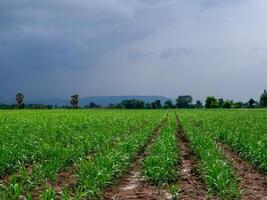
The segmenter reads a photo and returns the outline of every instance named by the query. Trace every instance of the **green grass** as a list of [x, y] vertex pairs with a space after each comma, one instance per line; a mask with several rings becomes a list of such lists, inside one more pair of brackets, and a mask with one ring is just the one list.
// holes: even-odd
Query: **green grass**
[[[14, 195], [19, 192], [22, 195], [26, 195], [39, 184], [44, 184], [48, 181], [53, 182], [59, 172], [72, 165], [80, 160], [84, 160], [89, 156], [91, 157], [113, 147], [127, 136], [133, 134], [149, 120], [158, 116], [158, 112], [143, 112], [107, 111], [32, 111], [0, 112], [0, 116], [6, 116], [0, 119], [0, 124], [6, 125], [1, 128], [0, 134], [2, 145], [0, 157], [0, 169], [2, 174], [10, 174], [18, 170], [18, 174], [14, 174], [13, 183], [8, 184], [3, 184], [0, 188], [0, 192], [5, 194]], [[32, 169], [32, 174], [26, 169], [29, 163]]]
[[159, 126], [160, 122], [163, 118], [162, 114], [160, 118], [152, 119], [148, 122], [144, 128], [140, 128], [134, 135], [130, 135], [118, 144], [115, 148], [111, 149], [106, 149], [106, 151], [98, 155], [94, 158], [87, 161], [82, 161], [79, 163], [78, 180], [76, 194], [79, 198], [98, 199], [100, 198], [104, 189], [109, 186], [116, 182], [116, 181], [125, 171], [130, 165], [137, 154], [144, 148], [152, 134], [156, 126]]
[[169, 118], [169, 122], [167, 126], [161, 132], [160, 136], [152, 147], [149, 152], [149, 156], [144, 159], [143, 164], [142, 173], [146, 181], [153, 183], [155, 185], [160, 186], [165, 185], [177, 180], [178, 175], [177, 164], [178, 166], [179, 153], [177, 141], [176, 125], [175, 116], [171, 115]]
[[[139, 152], [144, 149], [153, 131], [166, 114], [167, 110], [36, 110], [0, 110], [0, 199], [18, 199], [22, 196], [31, 200], [31, 193], [36, 187], [45, 185], [49, 182], [53, 184], [59, 173], [74, 165], [77, 170], [76, 175], [78, 179], [76, 186], [70, 191], [63, 188], [60, 198], [64, 199], [75, 198], [100, 198], [104, 189], [114, 184], [125, 172]], [[168, 111], [170, 115], [168, 123], [149, 150], [148, 156], [144, 160], [142, 166], [142, 174], [148, 182], [161, 186], [175, 181], [179, 173], [176, 166], [179, 161], [180, 152], [177, 146], [176, 127], [174, 116], [176, 111], [181, 121], [192, 148], [201, 161], [200, 172], [210, 191], [217, 194], [223, 199], [231, 199], [238, 198], [239, 192], [232, 167], [216, 145], [217, 141], [227, 144], [243, 158], [247, 160], [264, 172], [267, 172], [267, 122], [266, 124], [267, 114], [266, 110], [178, 110]], [[50, 199], [58, 196], [52, 187], [47, 187], [40, 194], [45, 199]], [[7, 184], [1, 181], [4, 176], [11, 176], [11, 180]], [[172, 192], [178, 191], [174, 187]]]
[[267, 171], [267, 110], [234, 110], [202, 111], [188, 112], [190, 115], [192, 120], [194, 120], [194, 124], [198, 126], [198, 129], [204, 129], [206, 134], [210, 135], [216, 140], [224, 143], [228, 145], [235, 151], [244, 159], [248, 161], [252, 164], [256, 166], [261, 170], [266, 173]]
[[190, 115], [178, 113], [184, 128], [185, 133], [189, 141], [190, 145], [192, 149], [201, 160], [200, 172], [204, 180], [208, 187], [209, 191], [214, 193], [218, 195], [223, 199], [235, 199], [239, 198], [239, 191], [237, 182], [234, 177], [234, 172], [232, 167], [228, 161], [227, 162], [222, 153], [218, 148], [216, 144], [211, 136], [201, 129], [197, 128], [192, 122]]

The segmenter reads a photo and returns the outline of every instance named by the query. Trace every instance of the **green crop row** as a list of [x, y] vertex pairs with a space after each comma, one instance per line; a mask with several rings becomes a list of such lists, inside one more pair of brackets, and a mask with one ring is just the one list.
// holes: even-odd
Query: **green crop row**
[[[91, 115], [87, 115], [83, 112], [79, 113], [77, 112], [71, 113], [64, 111], [53, 112], [39, 111], [29, 111], [25, 112], [11, 111], [9, 112], [0, 112], [0, 140], [1, 144], [0, 165], [0, 173], [1, 175], [10, 173], [16, 170], [21, 166], [35, 162], [44, 161], [48, 161], [52, 155], [56, 154], [57, 150], [66, 149], [78, 141], [86, 141], [87, 134], [79, 134], [80, 138], [76, 137], [77, 133], [85, 131], [84, 133], [93, 132], [96, 127], [101, 125], [101, 120], [95, 113], [91, 113]], [[82, 142], [79, 147], [83, 148], [84, 146]]]
[[[97, 199], [101, 198], [104, 190], [115, 183], [122, 176], [132, 163], [138, 154], [144, 150], [155, 129], [163, 119], [166, 113], [165, 111], [131, 110], [133, 111], [117, 110], [61, 110], [45, 111], [19, 110], [17, 111], [0, 111], [0, 199], [31, 199], [34, 192], [39, 189], [39, 194], [42, 199]], [[146, 181], [157, 186], [164, 186], [176, 181], [179, 174], [179, 169], [177, 165], [180, 159], [179, 144], [176, 133], [176, 122], [175, 111], [181, 120], [180, 124], [184, 129], [184, 133], [188, 139], [190, 146], [201, 161], [199, 171], [210, 192], [216, 194], [223, 199], [234, 199], [239, 198], [239, 191], [232, 167], [216, 144], [217, 140], [228, 145], [241, 156], [265, 172], [267, 171], [267, 112], [263, 110], [178, 110], [169, 112], [168, 122], [162, 130], [160, 135], [149, 148], [141, 166], [141, 174]], [[60, 187], [60, 193], [53, 188], [54, 182], [62, 171], [67, 170], [73, 166], [76, 183], [74, 187], [68, 188]]]
[[208, 187], [209, 191], [219, 195], [223, 199], [235, 199], [239, 197], [239, 192], [238, 185], [234, 177], [234, 172], [230, 163], [226, 161], [222, 153], [218, 148], [216, 144], [211, 136], [201, 129], [192, 124], [192, 120], [190, 115], [183, 113], [179, 113], [179, 117], [183, 125], [185, 133], [189, 141], [190, 145], [192, 149], [201, 160], [200, 168], [200, 172], [202, 176]]
[[82, 161], [78, 164], [79, 168], [77, 175], [78, 180], [75, 192], [76, 198], [99, 199], [102, 194], [103, 190], [108, 186], [115, 182], [125, 171], [130, 165], [135, 157], [139, 152], [143, 150], [148, 141], [156, 127], [159, 126], [160, 122], [164, 118], [160, 114], [159, 117], [150, 119], [142, 129], [142, 127], [133, 134], [129, 135], [123, 140], [114, 148], [111, 147], [106, 149], [105, 151], [99, 154], [95, 157], [91, 159]]
[[175, 116], [171, 115], [169, 118], [169, 122], [167, 126], [162, 131], [160, 136], [152, 147], [149, 152], [149, 156], [146, 157], [143, 162], [143, 166], [142, 173], [146, 181], [150, 182], [158, 186], [167, 184], [172, 182], [176, 180], [178, 176], [177, 165], [178, 165], [179, 153], [177, 141]]
[[217, 140], [222, 142], [228, 145], [235, 151], [243, 158], [247, 160], [260, 169], [265, 172], [267, 172], [267, 114], [266, 110], [243, 110], [239, 111], [224, 111], [214, 112], [216, 111], [197, 112], [191, 113], [191, 117], [200, 128], [204, 129], [206, 133], [212, 136]]
[[[4, 129], [2, 126], [0, 136], [3, 143], [1, 151], [1, 155], [2, 173], [6, 172], [9, 166], [13, 170], [19, 168], [19, 172], [13, 175], [9, 184], [2, 184], [1, 188], [2, 194], [12, 197], [17, 195], [28, 194], [37, 185], [49, 180], [51, 183], [56, 178], [56, 174], [79, 160], [86, 159], [86, 156], [92, 156], [105, 150], [112, 147], [127, 135], [130, 135], [140, 128], [147, 121], [157, 116], [152, 112], [148, 113], [144, 112], [133, 112], [130, 116], [128, 112], [100, 111], [102, 112], [93, 111], [88, 112], [80, 111], [76, 112], [58, 111], [48, 113], [35, 111], [22, 113], [18, 112], [1, 114], [5, 116], [0, 123], [5, 124]], [[30, 161], [30, 171], [24, 164]], [[10, 139], [10, 143], [6, 142]]]

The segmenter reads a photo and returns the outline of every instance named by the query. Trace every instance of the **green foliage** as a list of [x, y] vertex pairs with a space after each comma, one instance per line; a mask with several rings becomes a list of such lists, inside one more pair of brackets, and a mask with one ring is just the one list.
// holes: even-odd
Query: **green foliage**
[[176, 128], [176, 124], [175, 119], [173, 114], [170, 118], [170, 122], [168, 123], [167, 127], [162, 130], [160, 137], [156, 141], [154, 145], [150, 150], [150, 155], [144, 159], [142, 173], [147, 181], [152, 183], [156, 185], [163, 185], [171, 182], [177, 179], [178, 174], [177, 169], [178, 160], [179, 156], [179, 151], [177, 145]]
[[[104, 110], [100, 112], [93, 110], [89, 111], [83, 110], [74, 111], [60, 110], [50, 111], [27, 111], [23, 112], [15, 111], [0, 111], [0, 152], [0, 175], [11, 174], [19, 169], [19, 173], [15, 175], [15, 185], [25, 193], [29, 193], [36, 186], [43, 183], [48, 179], [53, 183], [58, 172], [77, 162], [86, 159], [88, 156], [93, 157], [97, 152], [100, 153], [115, 146], [120, 140], [133, 133], [149, 120], [154, 121], [153, 118], [158, 118], [158, 113], [151, 111], [129, 113], [125, 111], [120, 111]], [[27, 169], [26, 165], [31, 165], [31, 172]]]
[[56, 199], [56, 195], [54, 189], [51, 187], [50, 187], [46, 190], [45, 191], [41, 197], [40, 195], [40, 199], [47, 200], [52, 200]]
[[164, 107], [165, 109], [174, 108], [174, 106], [171, 100], [167, 100], [164, 104]]
[[176, 100], [176, 107], [179, 108], [189, 108], [193, 105], [191, 105], [193, 100], [192, 96], [188, 95], [184, 95], [186, 96], [178, 96]]
[[192, 116], [187, 113], [183, 114], [179, 114], [187, 136], [192, 149], [198, 155], [201, 160], [201, 173], [205, 181], [209, 188], [209, 191], [216, 193], [223, 199], [234, 199], [239, 197], [239, 192], [236, 180], [234, 178], [234, 173], [232, 168], [230, 164], [225, 160], [223, 155], [214, 142], [212, 137], [208, 134], [203, 129], [199, 128], [199, 123], [192, 118]]
[[12, 177], [9, 185], [5, 186], [4, 184], [0, 184], [0, 197], [3, 199], [19, 199], [22, 193], [22, 189], [20, 185], [18, 184], [17, 183], [16, 179], [17, 179], [16, 177]]
[[203, 108], [203, 105], [201, 101], [199, 100], [197, 100], [195, 106], [195, 108]]
[[227, 101], [223, 102], [223, 106], [222, 104], [223, 108], [232, 108], [233, 106], [233, 101], [225, 100]]
[[91, 102], [89, 104], [84, 107], [87, 108], [101, 108], [101, 106], [96, 104], [97, 103]]
[[236, 109], [244, 107], [244, 103], [242, 102], [237, 102], [233, 104], [233, 108], [238, 108]]
[[[165, 111], [143, 110], [128, 111], [124, 110], [106, 110], [33, 110], [20, 111], [14, 110], [0, 111], [0, 177], [10, 175], [10, 180], [6, 182], [0, 182], [0, 199], [32, 199], [31, 192], [38, 186], [42, 186], [49, 182], [49, 187], [40, 192], [40, 199], [99, 199], [105, 189], [115, 183], [123, 175], [134, 159], [146, 146], [155, 127], [159, 125], [165, 115]], [[267, 114], [264, 109], [260, 110], [204, 110], [181, 110], [177, 111], [183, 125], [191, 146], [201, 161], [200, 172], [210, 191], [219, 194], [222, 199], [231, 199], [238, 198], [239, 193], [231, 166], [215, 143], [219, 141], [228, 145], [242, 157], [263, 171], [267, 173], [267, 142], [266, 138], [267, 126]], [[180, 153], [177, 147], [176, 128], [174, 112], [170, 111], [170, 116], [166, 128], [162, 129], [161, 135], [150, 148], [148, 156], [143, 161], [142, 170], [145, 180], [160, 186], [170, 183], [175, 180], [179, 172], [176, 166], [179, 159]], [[53, 187], [54, 182], [60, 172], [65, 170], [75, 165], [77, 182], [74, 188], [61, 191], [60, 194], [55, 194]], [[168, 189], [178, 199], [178, 189], [174, 185]]]
[[143, 101], [138, 100], [134, 99], [129, 99], [131, 100], [123, 100], [120, 104], [126, 109], [144, 109], [145, 107], [145, 102]]
[[208, 133], [217, 140], [221, 141], [229, 145], [242, 157], [249, 161], [263, 171], [267, 172], [267, 140], [266, 136], [267, 130], [267, 125], [266, 121], [267, 117], [267, 113], [263, 110], [244, 110], [240, 111], [222, 111], [218, 112], [210, 111], [196, 113], [192, 113], [191, 118], [198, 119], [204, 119], [197, 123], [202, 125], [198, 128], [204, 128], [207, 134]]
[[206, 99], [205, 108], [219, 108], [220, 106], [219, 102], [218, 101], [215, 97], [211, 96], [208, 96]]
[[144, 148], [152, 134], [154, 129], [159, 123], [162, 119], [162, 115], [160, 118], [156, 118], [149, 120], [145, 127], [138, 130], [135, 134], [129, 135], [123, 140], [115, 147], [108, 148], [94, 158], [87, 161], [83, 160], [79, 163], [78, 180], [78, 184], [76, 192], [76, 196], [79, 196], [80, 198], [97, 199], [101, 197], [102, 192], [105, 188], [113, 183], [125, 172], [126, 168], [130, 166], [135, 156]]

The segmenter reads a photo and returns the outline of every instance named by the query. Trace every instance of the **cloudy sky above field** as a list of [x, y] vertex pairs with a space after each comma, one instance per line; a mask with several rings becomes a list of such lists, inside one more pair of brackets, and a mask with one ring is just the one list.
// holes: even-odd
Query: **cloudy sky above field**
[[196, 99], [203, 99], [208, 95], [239, 100], [246, 100], [251, 97], [257, 98], [267, 86], [267, 0], [261, 0], [91, 0], [47, 0], [43, 1], [29, 0], [0, 0], [0, 100], [13, 99], [17, 91], [23, 92], [28, 99], [39, 98], [61, 97], [65, 98], [76, 92], [82, 96], [109, 95], [162, 95], [172, 97], [182, 94], [191, 94]]

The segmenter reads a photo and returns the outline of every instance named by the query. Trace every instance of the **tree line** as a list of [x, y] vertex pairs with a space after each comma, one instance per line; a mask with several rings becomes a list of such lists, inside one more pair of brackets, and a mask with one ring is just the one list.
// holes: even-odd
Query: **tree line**
[[[259, 102], [251, 98], [248, 102], [235, 102], [232, 100], [225, 100], [222, 98], [217, 98], [213, 96], [208, 96], [206, 99], [204, 104], [199, 100], [196, 101], [196, 103], [193, 103], [193, 99], [191, 95], [184, 95], [178, 96], [174, 102], [170, 100], [163, 102], [159, 100], [155, 100], [155, 101], [151, 103], [136, 99], [126, 99], [117, 104], [111, 104], [108, 106], [103, 107], [91, 101], [88, 105], [82, 107], [87, 109], [94, 108], [94, 109], [99, 108], [122, 109], [170, 109], [177, 108], [192, 109], [197, 108], [195, 109], [208, 108], [206, 109], [213, 108], [223, 108], [227, 109], [234, 108], [238, 109], [239, 108], [260, 108], [267, 107], [267, 92], [265, 89], [263, 93], [260, 97]], [[24, 95], [21, 93], [17, 93], [15, 97], [17, 104], [7, 105], [9, 104], [0, 104], [0, 109], [22, 109], [26, 108], [31, 109], [51, 109], [56, 108], [54, 109], [60, 108], [71, 109], [83, 108], [79, 106], [79, 95], [77, 94], [70, 96], [70, 106], [68, 105], [60, 107], [56, 105], [30, 104], [25, 105], [24, 100]]]

